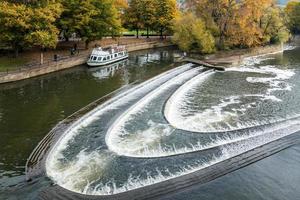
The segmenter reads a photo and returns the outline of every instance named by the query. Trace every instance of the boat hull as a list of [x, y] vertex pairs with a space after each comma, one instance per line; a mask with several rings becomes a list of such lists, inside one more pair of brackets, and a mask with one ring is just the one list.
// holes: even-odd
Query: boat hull
[[108, 65], [114, 63], [128, 58], [128, 55], [126, 55], [115, 59], [104, 62], [100, 62], [94, 61], [95, 62], [91, 61], [88, 61], [87, 64], [88, 65], [91, 67], [95, 67]]

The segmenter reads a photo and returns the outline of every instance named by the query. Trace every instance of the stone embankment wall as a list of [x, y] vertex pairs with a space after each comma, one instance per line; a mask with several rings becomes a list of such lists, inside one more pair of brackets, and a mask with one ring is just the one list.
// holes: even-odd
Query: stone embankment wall
[[[31, 78], [43, 75], [62, 70], [74, 67], [86, 63], [87, 60], [90, 53], [90, 51], [87, 51], [81, 55], [72, 57], [68, 59], [55, 62], [53, 62], [38, 66], [34, 67], [21, 69], [17, 71], [4, 73], [0, 74], [0, 84], [3, 83], [13, 82]], [[126, 45], [129, 52], [140, 50], [155, 48], [171, 46], [173, 44], [169, 41], [164, 41], [166, 42], [149, 42], [132, 44]]]
[[275, 53], [283, 51], [283, 45], [271, 45], [269, 46], [259, 47], [247, 49], [242, 49], [226, 51], [217, 52], [216, 54], [206, 56], [204, 59], [207, 63], [209, 63], [213, 65], [225, 66], [226, 67], [238, 66], [243, 62], [244, 58], [252, 56], [262, 55], [266, 54]]

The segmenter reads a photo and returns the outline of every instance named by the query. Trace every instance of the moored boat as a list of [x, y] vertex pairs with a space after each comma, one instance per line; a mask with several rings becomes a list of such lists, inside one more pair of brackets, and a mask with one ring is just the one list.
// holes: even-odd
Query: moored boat
[[110, 64], [128, 58], [128, 53], [125, 46], [110, 46], [112, 47], [104, 48], [98, 47], [93, 49], [93, 50], [91, 54], [87, 63], [89, 66], [102, 66]]

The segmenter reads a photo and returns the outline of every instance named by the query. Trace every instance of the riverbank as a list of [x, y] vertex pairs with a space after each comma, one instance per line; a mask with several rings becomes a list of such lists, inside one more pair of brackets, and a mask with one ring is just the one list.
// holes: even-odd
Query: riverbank
[[284, 51], [285, 46], [300, 46], [300, 36], [299, 35], [295, 36], [294, 36], [288, 44], [271, 45], [265, 46], [246, 49], [240, 49], [225, 51], [220, 51], [214, 54], [203, 57], [201, 56], [194, 55], [194, 57], [203, 59], [206, 62], [213, 65], [226, 66], [224, 67], [234, 66], [238, 66], [242, 63], [244, 59], [248, 57], [275, 53]]
[[195, 59], [199, 59], [211, 65], [218, 66], [227, 67], [231, 67], [238, 66], [242, 63], [244, 59], [248, 57], [274, 53], [281, 52], [285, 49], [283, 45], [271, 45], [269, 46], [259, 47], [247, 49], [240, 49], [225, 51], [220, 51], [214, 54], [209, 55], [205, 56], [194, 54], [193, 54], [189, 56]]
[[[61, 60], [57, 61], [51, 60], [47, 62], [42, 65], [36, 65], [29, 67], [21, 67], [14, 71], [9, 71], [0, 73], [0, 83], [6, 83], [18, 81], [27, 79], [59, 71], [74, 67], [86, 63], [87, 59], [93, 49], [88, 49], [90, 50], [81, 51], [80, 54], [65, 58]], [[129, 52], [148, 49], [166, 47], [174, 45], [168, 39], [166, 40], [133, 40], [137, 43], [131, 42], [125, 44], [121, 41], [118, 41], [119, 44], [124, 44]], [[105, 46], [111, 44], [112, 41], [105, 41], [99, 44]]]
[[[0, 84], [5, 83], [14, 82], [31, 78], [55, 72], [63, 70], [87, 63], [86, 62], [90, 54], [92, 49], [87, 50], [83, 50], [80, 54], [65, 58], [61, 60], [57, 61], [50, 60], [42, 65], [37, 65], [29, 67], [21, 67], [14, 71], [0, 72]], [[192, 54], [188, 56], [192, 59], [195, 59], [201, 61], [218, 68], [218, 67], [227, 68], [225, 67], [239, 66], [243, 61], [247, 57], [260, 55], [265, 54], [269, 54], [283, 51], [284, 47], [283, 45], [271, 45], [267, 46], [259, 47], [247, 49], [240, 49], [225, 51], [220, 51], [214, 54], [204, 56], [197, 54]], [[148, 49], [166, 47], [173, 45], [170, 39], [163, 40], [155, 39], [150, 40], [144, 39], [139, 39], [131, 38], [131, 40], [118, 40], [117, 43], [121, 44], [126, 46], [129, 52]], [[105, 39], [107, 40], [93, 42], [91, 45], [96, 45], [107, 46], [113, 44], [117, 40], [109, 39]], [[64, 43], [59, 46], [59, 48], [64, 49], [68, 48], [70, 45], [70, 43]], [[299, 41], [299, 37], [296, 37], [292, 43], [296, 45]]]

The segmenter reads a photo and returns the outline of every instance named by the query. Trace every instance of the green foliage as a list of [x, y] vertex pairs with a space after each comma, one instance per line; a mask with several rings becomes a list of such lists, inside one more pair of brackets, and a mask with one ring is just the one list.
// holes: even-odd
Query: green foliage
[[61, 16], [58, 20], [58, 25], [60, 29], [64, 34], [67, 38], [71, 36], [71, 34], [76, 33], [88, 44], [91, 41], [96, 40], [108, 35], [115, 36], [120, 35], [121, 28], [121, 24], [118, 11], [115, 6], [115, 0], [87, 0], [83, 1], [79, 0], [62, 0], [64, 11]]
[[173, 29], [174, 31], [173, 42], [177, 44], [179, 48], [185, 51], [194, 51], [194, 50], [198, 51], [202, 53], [211, 53], [215, 51], [215, 43], [214, 38], [210, 32], [207, 29], [204, 22], [202, 20], [191, 13], [187, 13], [185, 14], [184, 14], [176, 20], [175, 20]]
[[168, 31], [170, 31], [172, 27], [172, 23], [175, 18], [178, 17], [177, 3], [176, 0], [155, 0], [156, 2], [156, 15], [155, 24], [154, 26], [156, 30], [160, 31], [162, 37], [163, 32]]
[[300, 32], [300, 2], [292, 1], [288, 3], [285, 9], [285, 14], [286, 12], [288, 22], [288, 26], [291, 32], [295, 34], [299, 34]]
[[131, 0], [128, 7], [125, 12], [124, 17], [124, 26], [130, 30], [136, 30], [145, 29], [149, 29], [160, 31], [162, 35], [163, 32], [170, 31], [172, 26], [173, 19], [175, 19], [178, 14], [177, 3], [176, 5], [176, 0]]
[[59, 3], [51, 2], [44, 7], [30, 6], [31, 5], [9, 3], [3, 0], [0, 4], [0, 42], [15, 49], [17, 55], [18, 50], [24, 46], [28, 47], [35, 45], [43, 47], [55, 47], [57, 42], [57, 38], [58, 30], [54, 24], [55, 20], [58, 18], [61, 12], [61, 7]]
[[260, 24], [262, 31], [263, 40], [261, 41], [264, 43], [282, 43], [287, 42], [290, 36], [289, 31], [286, 26], [284, 21], [285, 17], [285, 14], [279, 9], [275, 7], [271, 7], [266, 10], [266, 11], [264, 15], [262, 16]]
[[[141, 0], [131, 0], [128, 7], [125, 11], [124, 16], [124, 26], [130, 30], [137, 30], [138, 33], [138, 30], [143, 28], [144, 26], [142, 18], [142, 15], [145, 14], [141, 12], [141, 8], [142, 2]], [[138, 38], [138, 35], [137, 36]]]

